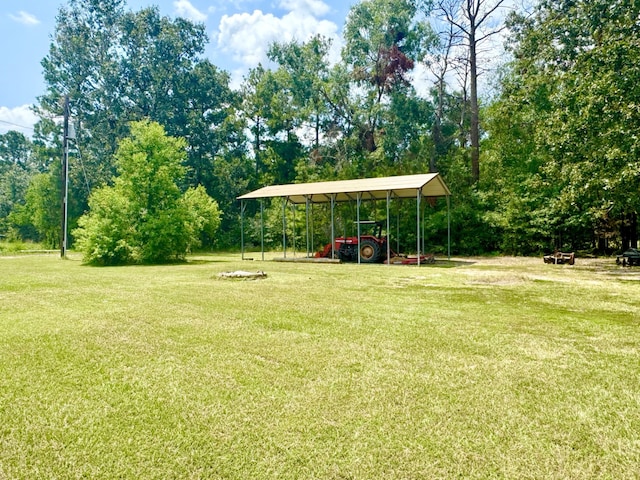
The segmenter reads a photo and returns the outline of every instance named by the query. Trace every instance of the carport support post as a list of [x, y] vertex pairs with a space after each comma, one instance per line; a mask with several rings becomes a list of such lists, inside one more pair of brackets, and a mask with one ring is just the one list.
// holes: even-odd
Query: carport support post
[[397, 208], [396, 214], [397, 212], [396, 221], [396, 243], [397, 241], [396, 250], [398, 252], [400, 252], [400, 206], [398, 201], [396, 201], [396, 210]]
[[391, 191], [387, 191], [386, 196], [386, 247], [387, 251], [386, 253], [387, 261], [387, 265], [390, 265], [390, 249], [391, 251], [390, 244], [390, 201]]
[[260, 202], [261, 226], [261, 256], [263, 262], [264, 260], [264, 201], [261, 197]]
[[246, 206], [244, 200], [241, 200], [241, 259], [244, 260], [244, 215]]
[[286, 219], [286, 207], [288, 203], [288, 196], [284, 199], [282, 211], [283, 219], [283, 255], [285, 259], [287, 254], [286, 233], [287, 224]]
[[422, 239], [422, 251], [425, 252], [427, 251], [424, 241], [425, 222], [427, 206], [427, 202], [423, 202], [422, 205], [422, 212], [421, 210], [422, 217], [422, 221], [420, 224], [422, 229], [420, 234]]
[[331, 203], [330, 201], [331, 207], [331, 247], [332, 257], [330, 258], [334, 259], [335, 257], [335, 229], [334, 220], [335, 220], [334, 216], [335, 198], [335, 194], [332, 194], [331, 197]]
[[421, 240], [420, 235], [420, 231], [421, 223], [420, 219], [421, 201], [421, 190], [417, 190], [417, 214], [416, 212], [417, 218], [417, 265], [420, 266], [420, 257], [421, 253], [420, 244]]
[[308, 197], [306, 195], [305, 197], [305, 201], [306, 205], [305, 209], [306, 219], [306, 255], [308, 259], [310, 256], [310, 240], [309, 219], [309, 206], [310, 202]]
[[297, 235], [296, 228], [296, 203], [292, 201], [292, 216], [293, 220], [292, 225], [292, 236], [293, 254], [294, 259], [296, 256], [296, 233]]
[[447, 204], [447, 210], [448, 232], [448, 259], [450, 262], [451, 258], [451, 226], [450, 205], [450, 196], [448, 195], [446, 196]]
[[360, 245], [361, 230], [360, 217], [361, 194], [360, 192], [359, 192], [358, 191], [356, 200], [357, 208], [357, 244], [358, 260], [358, 264], [361, 264]]

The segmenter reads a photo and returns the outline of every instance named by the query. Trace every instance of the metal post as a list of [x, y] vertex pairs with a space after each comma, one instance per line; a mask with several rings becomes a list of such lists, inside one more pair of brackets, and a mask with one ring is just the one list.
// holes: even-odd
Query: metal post
[[396, 238], [397, 246], [396, 251], [400, 253], [400, 206], [398, 202], [396, 201], [397, 214], [396, 223]]
[[330, 201], [331, 207], [331, 247], [332, 257], [330, 258], [334, 259], [335, 257], [335, 226], [334, 224], [335, 220], [334, 216], [335, 198], [335, 194], [332, 194], [331, 197], [331, 203]]
[[451, 226], [450, 205], [450, 196], [448, 195], [446, 196], [447, 202], [447, 209], [448, 231], [448, 259], [450, 262], [451, 258]]
[[357, 207], [357, 240], [358, 244], [357, 246], [358, 260], [358, 264], [362, 263], [361, 262], [360, 247], [361, 235], [360, 212], [361, 197], [361, 193], [357, 193], [357, 197], [356, 201]]
[[417, 190], [417, 214], [416, 212], [417, 218], [417, 265], [420, 266], [420, 257], [421, 253], [420, 244], [420, 218], [421, 196], [421, 190]]
[[297, 234], [296, 227], [296, 204], [292, 202], [292, 219], [293, 217], [292, 226], [292, 234], [293, 254], [294, 259], [296, 256], [296, 251], [297, 245], [296, 238]]
[[305, 201], [306, 205], [305, 205], [306, 227], [306, 255], [308, 259], [310, 256], [310, 238], [309, 217], [309, 206], [310, 202], [308, 197], [306, 195], [305, 197]]
[[264, 201], [261, 197], [260, 202], [260, 206], [261, 212], [260, 210], [261, 218], [261, 257], [263, 262], [264, 260]]
[[425, 252], [427, 251], [425, 241], [424, 243], [425, 221], [427, 206], [426, 202], [422, 202], [422, 233], [420, 234], [422, 237], [422, 251]]
[[386, 232], [387, 240], [386, 238], [387, 256], [387, 265], [390, 265], [390, 257], [391, 253], [390, 242], [390, 200], [391, 192], [387, 190], [386, 199]]
[[244, 222], [245, 204], [244, 200], [241, 200], [241, 259], [244, 260]]
[[283, 255], [286, 260], [287, 249], [286, 236], [287, 221], [286, 223], [286, 206], [288, 202], [288, 196], [284, 199], [282, 212], [283, 214]]
[[69, 120], [70, 112], [69, 97], [67, 94], [64, 99], [63, 126], [63, 147], [62, 170], [62, 214], [61, 237], [61, 258], [66, 258], [67, 242], [68, 218], [68, 196], [69, 178], [68, 157], [69, 147], [68, 149], [69, 131]]

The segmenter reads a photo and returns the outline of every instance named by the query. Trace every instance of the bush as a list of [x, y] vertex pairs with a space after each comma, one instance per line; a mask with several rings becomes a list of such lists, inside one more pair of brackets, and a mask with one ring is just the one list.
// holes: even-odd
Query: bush
[[89, 199], [90, 211], [79, 219], [79, 227], [74, 233], [78, 247], [84, 254], [85, 262], [101, 265], [112, 265], [132, 263], [161, 263], [183, 259], [190, 249], [201, 244], [201, 234], [214, 235], [220, 223], [220, 213], [216, 202], [208, 196], [202, 187], [189, 190], [183, 195], [177, 186], [186, 173], [182, 163], [186, 157], [184, 140], [167, 136], [162, 126], [156, 123], [146, 121], [132, 123], [132, 137], [122, 141], [116, 155], [119, 175], [115, 180], [113, 187], [104, 187], [94, 192]]

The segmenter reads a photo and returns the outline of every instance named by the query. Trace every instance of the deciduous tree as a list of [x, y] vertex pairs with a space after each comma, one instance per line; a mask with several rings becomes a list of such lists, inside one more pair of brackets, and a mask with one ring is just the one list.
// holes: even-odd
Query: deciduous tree
[[186, 142], [182, 139], [167, 136], [161, 125], [147, 121], [133, 123], [131, 127], [131, 137], [121, 141], [116, 157], [118, 173], [113, 186], [105, 186], [95, 191], [90, 198], [90, 211], [79, 220], [79, 227], [74, 234], [87, 262], [99, 264], [154, 263], [182, 259], [191, 248], [198, 245], [203, 231], [210, 235], [214, 235], [220, 220], [217, 205], [201, 188], [189, 190], [184, 195], [178, 186], [185, 174]]
[[516, 171], [518, 179], [532, 170], [527, 190], [538, 197], [533, 216], [547, 219], [559, 235], [574, 245], [583, 246], [596, 237], [609, 238], [617, 230], [620, 248], [634, 243], [637, 237], [636, 215], [640, 198], [640, 141], [634, 133], [640, 129], [640, 114], [637, 107], [640, 103], [640, 71], [635, 67], [640, 61], [638, 16], [640, 7], [632, 1], [611, 2], [600, 0], [590, 2], [556, 1], [541, 1], [530, 17], [515, 17], [512, 26], [515, 42], [513, 46], [514, 62], [503, 83], [503, 95], [496, 106], [500, 116], [508, 120], [498, 132], [506, 136], [500, 141], [500, 152], [508, 176]]
[[408, 0], [366, 0], [355, 5], [352, 9], [345, 25], [345, 45], [342, 57], [357, 88], [351, 89], [350, 121], [354, 126], [364, 152], [374, 152], [380, 143], [384, 128], [383, 121], [383, 113], [390, 98], [396, 93], [408, 93], [411, 89], [409, 74], [413, 69], [417, 60], [421, 59], [435, 41], [434, 33], [426, 22], [418, 21], [416, 4]]

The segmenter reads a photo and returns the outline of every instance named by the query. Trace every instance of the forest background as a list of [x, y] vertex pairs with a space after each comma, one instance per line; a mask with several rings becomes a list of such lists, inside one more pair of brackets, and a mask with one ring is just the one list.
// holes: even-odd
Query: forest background
[[[114, 183], [116, 150], [136, 120], [150, 120], [163, 126], [168, 134], [186, 140], [186, 173], [180, 186], [183, 191], [200, 186], [217, 202], [223, 218], [216, 236], [202, 239], [204, 249], [238, 247], [240, 235], [240, 205], [236, 197], [261, 185], [439, 172], [451, 190], [452, 254], [534, 254], [559, 249], [602, 254], [637, 246], [637, 211], [640, 204], [640, 4], [630, 0], [540, 0], [524, 9], [504, 0], [365, 0], [353, 6], [346, 20], [341, 58], [336, 64], [329, 61], [330, 40], [319, 36], [306, 41], [270, 45], [271, 65], [252, 68], [239, 89], [232, 89], [229, 75], [204, 57], [208, 39], [204, 26], [185, 19], [164, 17], [155, 6], [132, 12], [123, 0], [70, 0], [59, 12], [48, 55], [42, 61], [46, 89], [34, 109], [40, 118], [30, 138], [14, 130], [0, 136], [0, 235], [9, 239], [37, 241], [52, 249], [60, 245], [62, 128], [64, 97], [69, 96], [75, 135], [70, 154], [69, 231], [87, 211], [92, 190]], [[435, 200], [425, 208], [425, 244], [436, 253], [446, 251], [447, 211]], [[396, 206], [403, 233], [401, 247], [415, 246], [415, 205]], [[267, 247], [277, 247], [281, 241], [281, 204], [267, 204]], [[428, 96], [418, 95], [410, 75], [419, 63], [429, 68], [434, 83]], [[260, 242], [259, 205], [249, 205], [248, 239]], [[495, 69], [491, 56], [496, 39], [505, 39], [508, 57]], [[343, 204], [338, 211], [339, 230], [349, 234], [353, 206]], [[313, 213], [320, 242], [329, 222], [321, 209]], [[379, 220], [384, 206], [370, 204], [365, 214]], [[492, 89], [478, 89], [478, 78], [490, 76]], [[291, 218], [289, 236], [304, 231]]]

